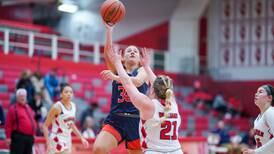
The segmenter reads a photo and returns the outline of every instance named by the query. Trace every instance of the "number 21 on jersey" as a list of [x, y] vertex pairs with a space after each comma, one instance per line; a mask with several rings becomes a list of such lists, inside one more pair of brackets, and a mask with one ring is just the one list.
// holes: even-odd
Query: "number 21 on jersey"
[[160, 139], [163, 140], [177, 140], [178, 136], [177, 138], [177, 121], [172, 121], [174, 122], [169, 121], [165, 121], [161, 124]]

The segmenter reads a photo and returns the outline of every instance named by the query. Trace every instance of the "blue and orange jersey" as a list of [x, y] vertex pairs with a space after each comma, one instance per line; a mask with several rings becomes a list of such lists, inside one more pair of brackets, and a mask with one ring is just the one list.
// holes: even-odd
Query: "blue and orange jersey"
[[[110, 113], [130, 113], [139, 114], [139, 112], [137, 108], [135, 108], [135, 107], [130, 100], [129, 96], [128, 96], [126, 91], [122, 85], [123, 84], [116, 82], [118, 81], [113, 81], [112, 84], [112, 92], [111, 109]], [[145, 82], [144, 84], [137, 88], [141, 93], [146, 94], [148, 87], [148, 86]], [[138, 73], [138, 69], [135, 69], [133, 72], [128, 74], [130, 76], [136, 76]]]

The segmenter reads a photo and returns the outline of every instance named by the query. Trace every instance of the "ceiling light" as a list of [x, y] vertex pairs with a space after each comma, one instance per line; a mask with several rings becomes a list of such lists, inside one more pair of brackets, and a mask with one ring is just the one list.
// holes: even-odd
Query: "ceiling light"
[[70, 13], [76, 13], [74, 12], [78, 11], [78, 6], [74, 4], [68, 3], [64, 3], [58, 6], [58, 8], [59, 11]]

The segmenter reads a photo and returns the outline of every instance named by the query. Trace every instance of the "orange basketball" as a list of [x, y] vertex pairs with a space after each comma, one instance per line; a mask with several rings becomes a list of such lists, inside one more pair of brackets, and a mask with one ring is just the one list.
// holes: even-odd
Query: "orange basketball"
[[122, 2], [118, 0], [106, 0], [101, 6], [100, 12], [101, 14], [102, 19], [109, 25], [112, 26], [114, 25], [123, 19], [125, 15], [125, 8]]

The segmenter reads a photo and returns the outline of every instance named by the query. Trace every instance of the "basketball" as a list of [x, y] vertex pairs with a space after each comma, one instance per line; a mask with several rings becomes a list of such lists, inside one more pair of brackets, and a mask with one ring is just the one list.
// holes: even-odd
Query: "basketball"
[[104, 22], [108, 24], [109, 26], [113, 26], [114, 25], [123, 19], [125, 15], [125, 8], [122, 2], [118, 0], [107, 0], [101, 5], [100, 14], [101, 12], [101, 16]]

